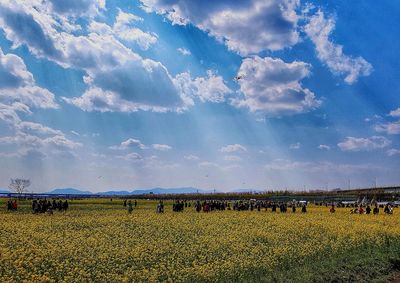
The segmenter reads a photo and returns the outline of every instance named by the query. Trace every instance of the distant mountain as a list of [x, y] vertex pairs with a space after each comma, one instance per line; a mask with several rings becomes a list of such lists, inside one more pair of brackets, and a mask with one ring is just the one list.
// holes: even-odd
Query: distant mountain
[[11, 192], [9, 191], [4, 189], [0, 189], [0, 193], [5, 193], [3, 194], [7, 193], [7, 194]]
[[183, 187], [181, 188], [158, 188], [142, 189], [138, 189], [131, 192], [130, 194], [135, 195], [148, 194], [152, 193], [153, 194], [179, 194], [198, 193], [196, 192], [201, 193], [205, 191], [196, 188], [190, 187]]
[[59, 189], [55, 189], [47, 193], [50, 194], [73, 194], [77, 195], [82, 194], [93, 194], [92, 192], [88, 191], [83, 191], [78, 189], [72, 188], [57, 188]]
[[236, 189], [232, 191], [229, 192], [244, 193], [250, 192], [254, 193], [259, 192], [263, 192], [260, 190], [253, 189], [247, 188], [238, 188], [240, 189]]
[[130, 192], [125, 190], [111, 190], [103, 192], [93, 193], [89, 191], [83, 191], [78, 189], [72, 188], [60, 188], [52, 190], [47, 194], [72, 194], [79, 195], [83, 194], [88, 195], [92, 194], [97, 195], [117, 196], [130, 195], [159, 194], [179, 194], [202, 193], [210, 193], [213, 191], [207, 191], [199, 189], [192, 187], [170, 188], [163, 188], [157, 187], [155, 188], [137, 189]]
[[110, 190], [112, 191], [100, 192], [95, 194], [98, 195], [108, 195], [112, 196], [113, 194], [113, 196], [128, 195], [132, 194], [131, 192], [127, 191], [116, 191]]

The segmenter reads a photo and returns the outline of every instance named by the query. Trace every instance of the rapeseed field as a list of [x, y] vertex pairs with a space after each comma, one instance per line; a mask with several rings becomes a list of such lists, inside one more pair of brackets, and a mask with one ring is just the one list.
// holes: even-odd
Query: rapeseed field
[[66, 213], [56, 212], [52, 215], [30, 213], [28, 202], [23, 203], [18, 212], [6, 212], [4, 208], [0, 213], [0, 282], [216, 282], [330, 282], [360, 282], [365, 280], [386, 281], [399, 268], [400, 256], [400, 216], [396, 208], [393, 215], [355, 215], [349, 213], [350, 209], [341, 208], [331, 215], [329, 208], [310, 206], [307, 213], [273, 213], [269, 211], [220, 211], [208, 213], [196, 213], [193, 206], [180, 213], [172, 213], [171, 204], [167, 203], [164, 214], [155, 214], [156, 203], [151, 201], [140, 201], [132, 214], [128, 214], [121, 200], [102, 200], [70, 201], [70, 209]]

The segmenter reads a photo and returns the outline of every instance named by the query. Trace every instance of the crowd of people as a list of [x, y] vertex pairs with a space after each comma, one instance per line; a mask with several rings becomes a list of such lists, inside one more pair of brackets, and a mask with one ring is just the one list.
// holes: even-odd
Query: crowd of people
[[173, 207], [172, 208], [174, 212], [182, 212], [185, 210], [183, 209], [191, 206], [191, 203], [185, 200], [184, 201], [182, 200], [177, 200], [173, 203]]
[[[376, 203], [372, 209], [370, 204], [362, 205], [356, 205], [358, 204], [350, 206], [344, 206], [347, 207], [353, 207], [350, 211], [351, 214], [371, 214], [371, 213], [375, 215], [379, 214], [380, 210], [379, 205], [377, 204]], [[393, 208], [389, 203], [385, 203], [387, 204], [383, 205], [383, 210], [384, 214], [393, 214]], [[329, 211], [334, 214], [336, 211], [336, 205], [332, 203]], [[340, 203], [337, 207], [343, 207]]]
[[[307, 213], [307, 202], [303, 201], [288, 201], [290, 202], [258, 200], [247, 200], [229, 201], [223, 200], [208, 200], [202, 201], [198, 200], [193, 202], [193, 206], [196, 212], [205, 212], [230, 210], [237, 211], [251, 211], [255, 210], [259, 211], [263, 210], [267, 211], [285, 213], [289, 210], [295, 214], [298, 208], [302, 213]], [[390, 203], [360, 204], [354, 203], [348, 204], [344, 204], [340, 202], [331, 202], [330, 204], [326, 202], [316, 202], [315, 205], [329, 207], [329, 212], [336, 213], [336, 208], [351, 207], [350, 214], [379, 214], [381, 207], [384, 214], [393, 214], [394, 207]], [[32, 214], [44, 213], [53, 214], [53, 211], [57, 211], [64, 212], [68, 210], [69, 206], [68, 200], [54, 199], [52, 201], [45, 199], [36, 199], [32, 201]], [[183, 212], [185, 208], [192, 207], [192, 202], [187, 200], [174, 200], [172, 207], [173, 212]], [[133, 208], [138, 206], [137, 200], [130, 200], [124, 199], [123, 206], [127, 208], [128, 213], [133, 213]], [[18, 201], [9, 199], [7, 203], [7, 211], [18, 211]], [[164, 213], [164, 204], [161, 199], [156, 206], [156, 213]]]
[[52, 203], [50, 200], [43, 199], [39, 199], [41, 200], [33, 200], [32, 203], [32, 213], [36, 214], [40, 213], [44, 213], [53, 214], [53, 210], [54, 211], [58, 210], [60, 212], [64, 212], [68, 210], [69, 206], [68, 200], [57, 200], [53, 199]]

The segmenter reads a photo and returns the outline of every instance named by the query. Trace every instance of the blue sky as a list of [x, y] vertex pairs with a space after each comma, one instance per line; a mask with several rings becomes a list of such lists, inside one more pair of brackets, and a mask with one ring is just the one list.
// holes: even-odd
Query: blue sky
[[400, 48], [397, 25], [400, 14], [400, 6], [392, 1], [309, 1], [283, 0], [246, 1], [205, 1], [153, 0], [129, 1], [87, 0], [12, 1], [0, 0], [0, 166], [0, 187], [6, 188], [10, 178], [23, 176], [32, 180], [31, 191], [47, 191], [55, 187], [74, 187], [98, 191], [113, 189], [131, 189], [156, 186], [169, 187], [191, 186], [227, 191], [239, 188], [266, 189], [301, 189], [361, 187], [400, 184], [400, 62], [397, 55]]

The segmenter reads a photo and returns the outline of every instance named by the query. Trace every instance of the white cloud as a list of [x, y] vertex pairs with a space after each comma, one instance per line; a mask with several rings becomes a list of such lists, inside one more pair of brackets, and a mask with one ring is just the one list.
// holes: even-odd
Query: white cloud
[[32, 113], [29, 111], [29, 107], [24, 104], [16, 102], [10, 105], [4, 104], [0, 102], [0, 120], [1, 120], [11, 125], [15, 125], [20, 122], [21, 122], [21, 120], [17, 112], [24, 112], [28, 114]]
[[373, 136], [368, 138], [364, 138], [346, 137], [345, 141], [338, 143], [338, 147], [343, 151], [368, 151], [385, 148], [391, 144], [391, 141], [386, 138], [382, 136]]
[[400, 154], [400, 150], [398, 149], [388, 149], [390, 150], [386, 150], [388, 151], [386, 152], [388, 156], [393, 156], [398, 155]]
[[184, 48], [179, 48], [177, 49], [182, 55], [187, 56], [191, 55], [191, 53], [188, 49]]
[[227, 145], [223, 147], [220, 148], [220, 152], [226, 153], [239, 152], [247, 152], [247, 148], [245, 146], [238, 144], [230, 144], [232, 145]]
[[122, 142], [121, 143], [120, 145], [112, 146], [111, 145], [110, 149], [117, 150], [122, 150], [134, 148], [145, 149], [147, 148], [140, 140], [132, 138], [130, 138]]
[[331, 147], [327, 145], [322, 144], [318, 146], [319, 149], [324, 150], [330, 150], [331, 148]]
[[393, 135], [396, 134], [400, 134], [400, 121], [395, 121], [397, 122], [393, 122], [383, 123], [375, 125], [375, 130], [378, 132], [382, 132]]
[[[132, 112], [141, 110], [162, 112], [171, 111], [182, 111], [192, 101], [179, 92], [166, 68], [159, 62], [143, 58], [121, 43], [104, 24], [98, 23], [102, 28], [100, 33], [91, 32], [87, 35], [76, 36], [63, 30], [63, 26], [58, 26], [56, 21], [40, 3], [35, 3], [39, 6], [35, 10], [32, 5], [27, 2], [0, 4], [0, 25], [5, 32], [7, 38], [12, 41], [15, 47], [25, 44], [33, 54], [40, 58], [44, 57], [64, 67], [84, 70], [87, 75], [84, 80], [88, 87], [84, 94], [80, 97], [64, 98], [65, 101], [81, 108], [86, 111], [111, 111]], [[40, 90], [36, 87], [30, 89], [29, 95]], [[124, 13], [120, 22], [124, 22]], [[130, 13], [127, 17], [133, 19]]]
[[400, 117], [400, 108], [397, 108], [397, 109], [390, 112], [389, 115], [393, 117]]
[[50, 1], [53, 12], [60, 14], [74, 17], [83, 16], [94, 16], [98, 14], [101, 10], [105, 8], [105, 0], [70, 0], [66, 1], [62, 0], [48, 0]]
[[345, 82], [349, 84], [355, 83], [360, 76], [368, 76], [372, 71], [372, 66], [363, 57], [356, 57], [356, 58], [348, 56], [343, 53], [343, 46], [333, 43], [329, 38], [335, 27], [335, 20], [332, 18], [326, 18], [323, 12], [320, 10], [308, 19], [308, 23], [304, 28], [304, 30], [316, 46], [317, 57], [335, 74], [340, 74], [345, 75]]
[[276, 59], [268, 57], [262, 58], [255, 56], [251, 58], [244, 59], [238, 72], [238, 76], [243, 77], [237, 81], [240, 85], [240, 90], [245, 98], [237, 98], [232, 100], [233, 105], [240, 107], [248, 107], [252, 112], [259, 111], [271, 116], [286, 114], [304, 113], [318, 107], [321, 103], [309, 89], [302, 87], [300, 81], [310, 75], [310, 65], [303, 62], [296, 61], [291, 63], [286, 63], [280, 59]]
[[142, 156], [140, 154], [133, 152], [131, 153], [130, 153], [126, 155], [122, 156], [117, 156], [120, 158], [124, 159], [128, 161], [134, 162], [138, 162], [143, 160]]
[[23, 132], [17, 131], [14, 136], [10, 136], [0, 137], [0, 144], [5, 145], [12, 145], [20, 147], [18, 148], [33, 149], [37, 149], [41, 148], [51, 150], [53, 149], [62, 151], [75, 149], [82, 146], [82, 144], [73, 141], [66, 138], [63, 133], [47, 137], [41, 137], [29, 134]]
[[168, 145], [164, 144], [152, 144], [152, 147], [157, 150], [162, 151], [168, 151], [172, 149], [172, 147]]
[[[383, 118], [381, 116], [377, 116], [381, 119], [375, 119], [377, 120], [377, 124], [375, 124], [374, 129], [378, 132], [382, 132], [391, 135], [400, 134], [400, 120], [399, 120], [392, 122], [382, 122]], [[394, 118], [400, 118], [400, 108], [399, 108], [392, 111], [387, 115]]]
[[133, 14], [126, 13], [119, 9], [119, 11], [114, 24], [113, 29], [114, 33], [121, 39], [126, 41], [133, 42], [137, 43], [141, 49], [145, 50], [149, 49], [151, 45], [156, 44], [158, 37], [155, 33], [147, 33], [136, 27], [132, 27], [132, 23], [139, 21], [143, 21], [143, 19]]
[[301, 148], [301, 143], [297, 142], [298, 143], [292, 144], [288, 147], [290, 148], [288, 149], [296, 150]]
[[129, 62], [115, 67], [108, 70], [91, 72], [85, 79], [89, 87], [81, 97], [67, 98], [62, 98], [67, 102], [75, 105], [86, 111], [92, 111], [111, 112], [115, 111], [124, 112], [133, 112], [141, 110], [158, 112], [175, 111], [180, 111], [186, 108], [191, 102], [175, 85], [172, 78], [165, 67], [161, 63], [147, 59], [139, 59], [131, 58]]
[[16, 127], [19, 131], [25, 133], [25, 134], [42, 135], [49, 136], [47, 135], [60, 136], [64, 134], [59, 130], [54, 129], [43, 125], [39, 123], [30, 122], [26, 121], [24, 121], [17, 124]]
[[[24, 62], [21, 58], [13, 54], [4, 54], [0, 47], [0, 102], [9, 105], [14, 105], [14, 110], [16, 106], [21, 110], [22, 104], [32, 107], [41, 108], [57, 108], [58, 106], [54, 99], [54, 95], [46, 89], [38, 87], [36, 84], [32, 74], [28, 71]], [[25, 106], [24, 111], [25, 112], [30, 110]]]
[[196, 161], [200, 159], [198, 156], [194, 155], [188, 155], [184, 156], [184, 159], [192, 161]]
[[299, 5], [299, 1], [295, 0], [288, 0], [280, 1], [276, 0], [266, 1], [235, 1], [234, 3], [230, 1], [216, 1], [208, 2], [206, 6], [202, 1], [184, 1], [176, 0], [172, 1], [162, 0], [142, 0], [146, 12], [154, 12], [165, 15], [173, 24], [184, 25], [192, 23], [202, 30], [207, 32], [212, 36], [225, 43], [229, 49], [244, 55], [252, 53], [257, 53], [264, 50], [278, 50], [293, 45], [299, 41], [299, 35], [296, 29], [298, 18], [296, 11]]
[[207, 77], [198, 77], [192, 80], [190, 73], [186, 72], [184, 73], [178, 74], [174, 80], [175, 84], [179, 87], [180, 91], [190, 97], [197, 97], [203, 102], [207, 102], [205, 101], [216, 103], [224, 102], [226, 94], [232, 93], [232, 90], [227, 87], [222, 77], [217, 75], [213, 71], [209, 70], [207, 72]]

